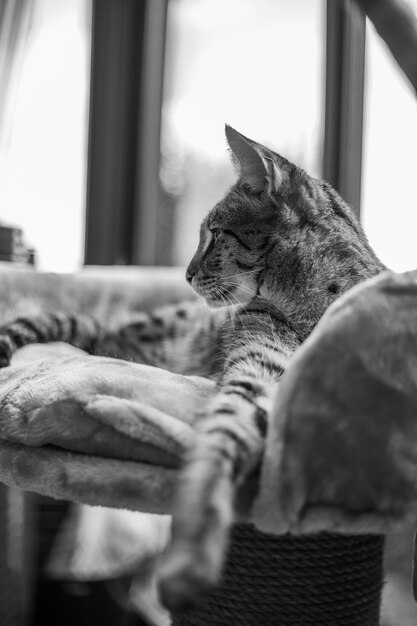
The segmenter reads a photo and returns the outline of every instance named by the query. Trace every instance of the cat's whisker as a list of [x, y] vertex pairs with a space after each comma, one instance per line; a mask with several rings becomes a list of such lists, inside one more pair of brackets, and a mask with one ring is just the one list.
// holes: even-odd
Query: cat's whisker
[[260, 270], [257, 269], [253, 269], [246, 272], [239, 273], [232, 275], [226, 277], [227, 280], [230, 279], [238, 278], [245, 275], [256, 273]]
[[235, 287], [240, 289], [244, 292], [249, 294], [250, 295], [254, 296], [256, 295], [256, 291], [252, 290], [246, 286], [242, 285], [238, 283], [232, 282], [226, 282], [224, 283], [228, 286]]
[[[233, 306], [233, 304], [227, 296], [228, 295], [224, 294], [219, 286], [215, 286], [213, 289], [213, 293], [215, 297], [219, 298], [225, 308], [230, 308], [228, 307]], [[235, 324], [234, 326], [233, 316], [230, 317], [232, 323], [233, 331], [235, 330]]]
[[[224, 294], [222, 297], [223, 302], [228, 303], [225, 305], [229, 307], [229, 308], [234, 306], [228, 295]], [[230, 319], [233, 330], [234, 331], [235, 331], [235, 327], [234, 316], [230, 311], [229, 315], [229, 319]]]
[[[244, 325], [243, 319], [240, 313], [240, 310], [246, 310], [244, 306], [242, 305], [241, 304], [237, 298], [233, 293], [234, 292], [230, 292], [228, 297], [227, 298], [230, 305], [231, 306], [238, 307], [236, 308], [235, 309], [235, 313], [237, 316], [242, 326]], [[236, 300], [236, 304], [235, 304], [231, 301], [230, 296], [231, 296]], [[234, 323], [233, 316], [231, 318], [233, 327], [234, 327]]]
[[227, 277], [223, 282], [224, 285], [229, 286], [241, 286], [241, 283], [236, 280], [231, 280], [230, 277]]

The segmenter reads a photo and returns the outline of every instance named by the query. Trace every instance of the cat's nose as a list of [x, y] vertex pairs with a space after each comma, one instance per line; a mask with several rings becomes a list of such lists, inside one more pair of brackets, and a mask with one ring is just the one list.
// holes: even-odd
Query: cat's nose
[[194, 272], [191, 271], [189, 267], [188, 267], [186, 271], [186, 280], [191, 284], [192, 279], [194, 275]]

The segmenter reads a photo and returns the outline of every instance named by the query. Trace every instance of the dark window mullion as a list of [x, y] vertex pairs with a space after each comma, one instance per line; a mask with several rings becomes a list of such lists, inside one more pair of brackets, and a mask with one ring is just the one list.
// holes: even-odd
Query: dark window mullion
[[89, 138], [86, 220], [85, 255], [85, 264], [115, 264], [132, 263], [132, 230], [136, 184], [135, 180], [138, 155], [137, 139], [138, 133], [142, 60], [146, 2], [137, 0], [93, 0]]
[[359, 214], [361, 197], [362, 142], [363, 122], [364, 74], [365, 60], [365, 16], [352, 0], [327, 0], [326, 79], [325, 112], [325, 129], [323, 163], [323, 177], [331, 183]]
[[160, 265], [159, 238], [164, 217], [162, 215], [159, 176], [161, 116], [163, 93], [166, 29], [168, 0], [148, 0], [146, 9], [143, 48], [143, 61], [141, 70], [140, 114], [137, 139], [138, 153], [135, 186], [135, 203], [132, 236], [132, 262], [141, 265]]

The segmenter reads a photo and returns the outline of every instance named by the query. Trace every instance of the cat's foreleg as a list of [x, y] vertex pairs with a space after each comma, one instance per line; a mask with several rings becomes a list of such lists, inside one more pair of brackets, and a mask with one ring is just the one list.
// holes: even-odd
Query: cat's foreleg
[[160, 367], [181, 374], [196, 374], [210, 376], [211, 353], [216, 342], [216, 333], [222, 322], [222, 313], [212, 311], [201, 303], [192, 301], [174, 305], [167, 305], [148, 312], [131, 314], [127, 322], [113, 326], [84, 313], [66, 311], [42, 312], [10, 321], [0, 328], [0, 368], [9, 365], [12, 356], [18, 348], [35, 343], [64, 342], [80, 348], [94, 355], [117, 358]]
[[232, 328], [227, 328], [220, 335], [224, 357], [222, 374], [219, 381], [219, 390], [207, 408], [203, 419], [198, 425], [195, 445], [188, 455], [180, 481], [173, 516], [172, 542], [160, 569], [160, 583], [161, 599], [169, 609], [177, 609], [196, 602], [212, 586], [218, 583], [227, 545], [230, 525], [233, 521], [237, 489], [260, 464], [268, 418], [278, 382], [285, 368], [285, 363], [299, 344], [296, 334], [284, 319], [258, 302], [231, 321]]
[[225, 388], [214, 398], [208, 412], [208, 417], [204, 418], [198, 428], [196, 443], [186, 459], [186, 466], [180, 480], [180, 488], [173, 516], [172, 543], [166, 554], [160, 573], [160, 590], [162, 603], [171, 610], [180, 609], [196, 603], [207, 590], [218, 583], [227, 547], [229, 529], [234, 519], [236, 492], [247, 476], [259, 465], [263, 451], [266, 413], [264, 408], [248, 395], [249, 382], [245, 380], [245, 387], [240, 387], [237, 380], [234, 385]]

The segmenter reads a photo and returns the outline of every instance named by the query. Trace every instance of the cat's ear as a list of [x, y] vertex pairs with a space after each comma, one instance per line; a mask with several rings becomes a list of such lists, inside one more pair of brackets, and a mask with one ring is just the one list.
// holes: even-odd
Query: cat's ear
[[275, 193], [281, 185], [283, 178], [283, 174], [277, 161], [277, 155], [265, 147], [260, 145], [246, 137], [231, 127], [226, 124], [225, 129], [226, 137], [235, 162], [239, 169], [242, 180], [248, 184], [253, 190], [258, 192], [265, 190], [269, 193]]

